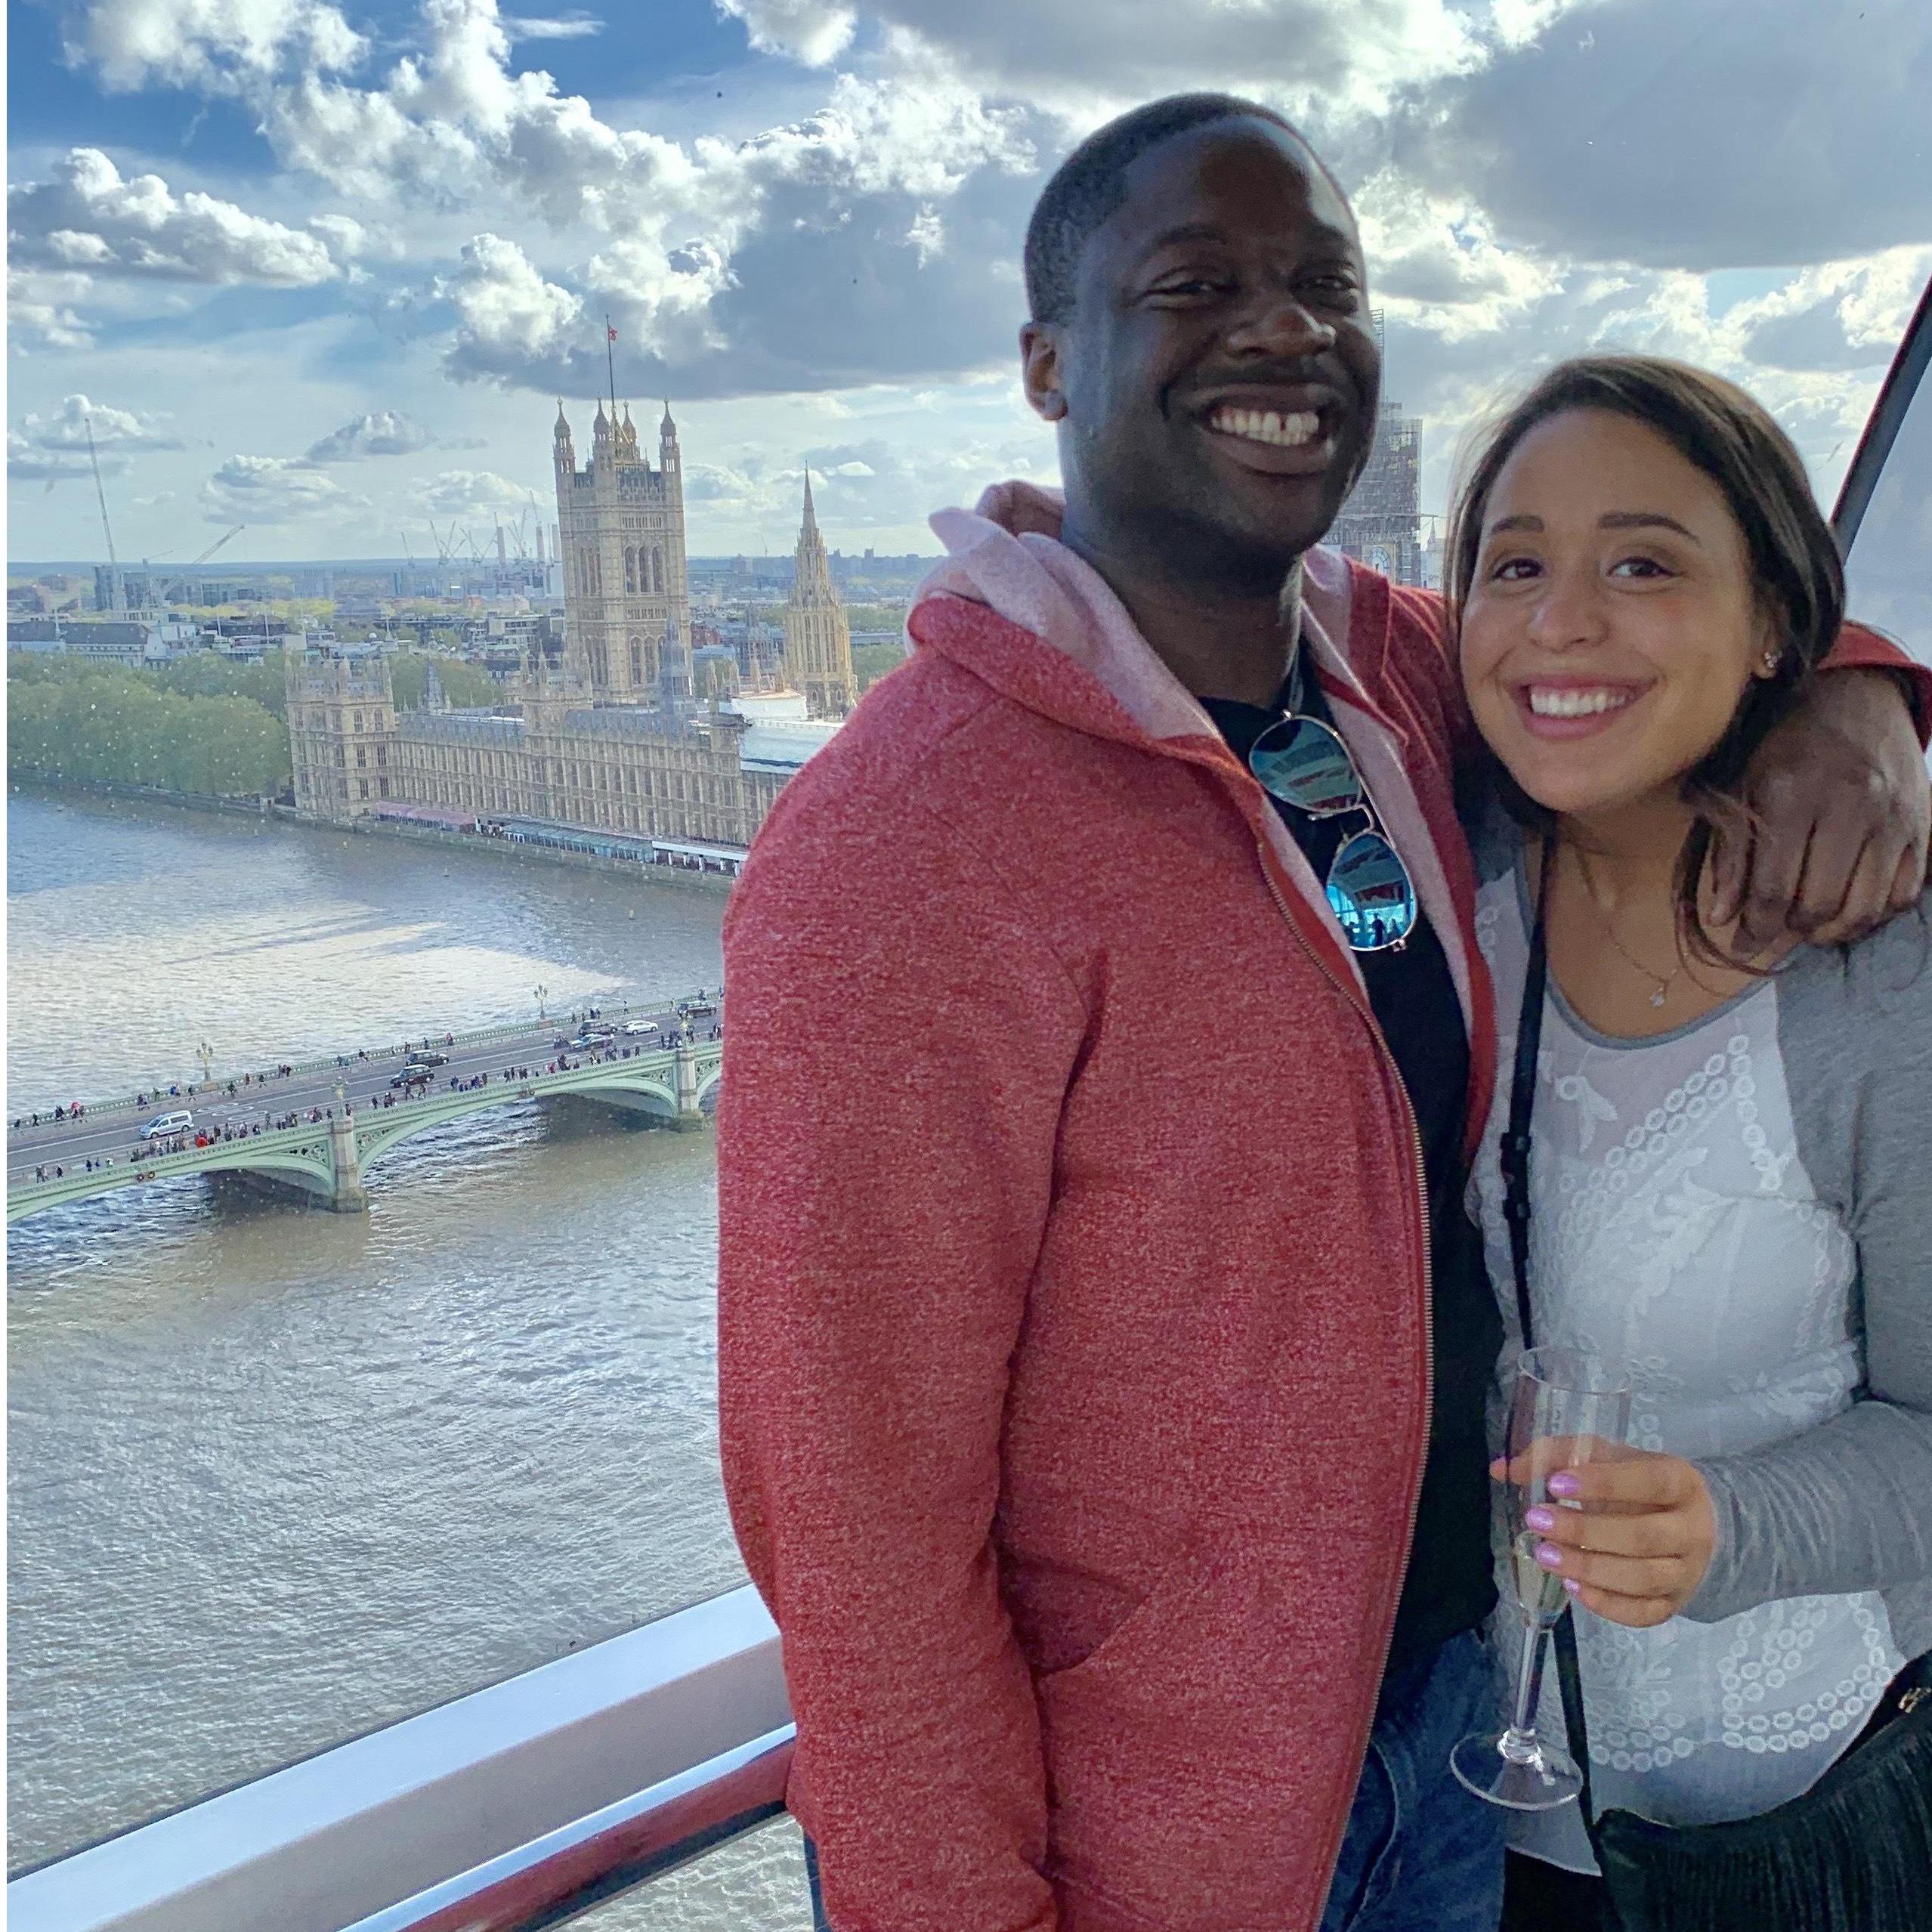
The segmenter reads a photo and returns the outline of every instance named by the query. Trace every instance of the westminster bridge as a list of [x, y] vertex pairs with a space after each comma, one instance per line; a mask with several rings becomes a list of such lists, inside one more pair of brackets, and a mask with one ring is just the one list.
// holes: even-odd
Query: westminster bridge
[[[7, 1221], [119, 1189], [205, 1173], [230, 1173], [343, 1212], [366, 1208], [369, 1169], [410, 1136], [471, 1114], [558, 1096], [574, 1096], [679, 1130], [700, 1129], [721, 1074], [723, 1047], [714, 994], [674, 999], [595, 1003], [567, 1018], [431, 1036], [303, 1062], [162, 1085], [121, 1100], [44, 1110], [14, 1118], [8, 1139]], [[189, 1124], [164, 1137], [143, 1133], [155, 1121], [185, 1113]]]

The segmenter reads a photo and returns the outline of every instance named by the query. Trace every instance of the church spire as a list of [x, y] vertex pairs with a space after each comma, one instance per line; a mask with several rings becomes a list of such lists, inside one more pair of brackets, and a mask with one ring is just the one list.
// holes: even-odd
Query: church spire
[[786, 672], [806, 697], [809, 716], [817, 719], [841, 718], [852, 708], [855, 696], [848, 618], [832, 580], [828, 552], [818, 526], [808, 470], [805, 473], [802, 522], [796, 549], [794, 577], [784, 615]]
[[555, 429], [555, 438], [560, 442], [570, 440], [571, 431], [565, 415], [563, 401], [560, 397], [558, 404], [558, 412]]
[[826, 604], [836, 602], [831, 582], [828, 555], [816, 521], [808, 470], [805, 477], [802, 524], [795, 552], [795, 572], [791, 601], [808, 604]]

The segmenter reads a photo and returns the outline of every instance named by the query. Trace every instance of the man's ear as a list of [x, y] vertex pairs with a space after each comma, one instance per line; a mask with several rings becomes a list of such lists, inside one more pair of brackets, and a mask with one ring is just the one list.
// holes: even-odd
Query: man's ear
[[1029, 404], [1045, 422], [1056, 422], [1065, 418], [1068, 406], [1062, 385], [1059, 332], [1054, 326], [1029, 320], [1020, 332], [1023, 387]]

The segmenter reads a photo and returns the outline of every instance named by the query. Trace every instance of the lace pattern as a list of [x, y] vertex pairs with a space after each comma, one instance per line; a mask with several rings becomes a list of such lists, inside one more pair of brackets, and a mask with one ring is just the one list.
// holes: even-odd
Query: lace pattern
[[[1819, 1425], [1850, 1405], [1864, 1371], [1855, 1317], [1856, 1246], [1838, 1216], [1818, 1201], [1801, 1164], [1776, 1037], [1776, 988], [1767, 982], [1686, 1028], [1641, 1043], [1607, 1040], [1581, 1024], [1552, 988], [1544, 1021], [1531, 1178], [1532, 1311], [1539, 1339], [1626, 1362], [1634, 1383], [1632, 1439], [1640, 1446], [1686, 1457], [1745, 1452]], [[1584, 1614], [1576, 1620], [1597, 1802], [1677, 1824], [1754, 1816], [1807, 1789], [1856, 1733], [1900, 1664], [1881, 1600], [1873, 1593], [1770, 1603], [1714, 1625], [1675, 1618], [1655, 1631], [1632, 1631]], [[1522, 889], [1513, 873], [1485, 886], [1479, 901], [1478, 939], [1495, 979], [1501, 1029], [1501, 1090], [1470, 1185], [1495, 1281], [1512, 1279], [1498, 1159], [1527, 947]], [[1587, 1841], [1571, 1808], [1513, 1821], [1513, 1843], [1580, 1869], [1590, 1867]], [[1512, 1669], [1519, 1639], [1501, 1566], [1498, 1646]], [[1563, 1733], [1553, 1672], [1545, 1684], [1542, 1721]], [[1518, 1346], [1513, 1297], [1504, 1296], [1510, 1355]]]

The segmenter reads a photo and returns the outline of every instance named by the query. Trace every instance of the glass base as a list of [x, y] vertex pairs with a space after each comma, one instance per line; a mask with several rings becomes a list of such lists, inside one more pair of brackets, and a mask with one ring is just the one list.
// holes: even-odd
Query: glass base
[[1563, 1750], [1531, 1733], [1507, 1732], [1474, 1734], [1462, 1739], [1450, 1753], [1450, 1767], [1457, 1779], [1475, 1795], [1499, 1806], [1522, 1811], [1551, 1810], [1579, 1798], [1583, 1782], [1577, 1766]]

